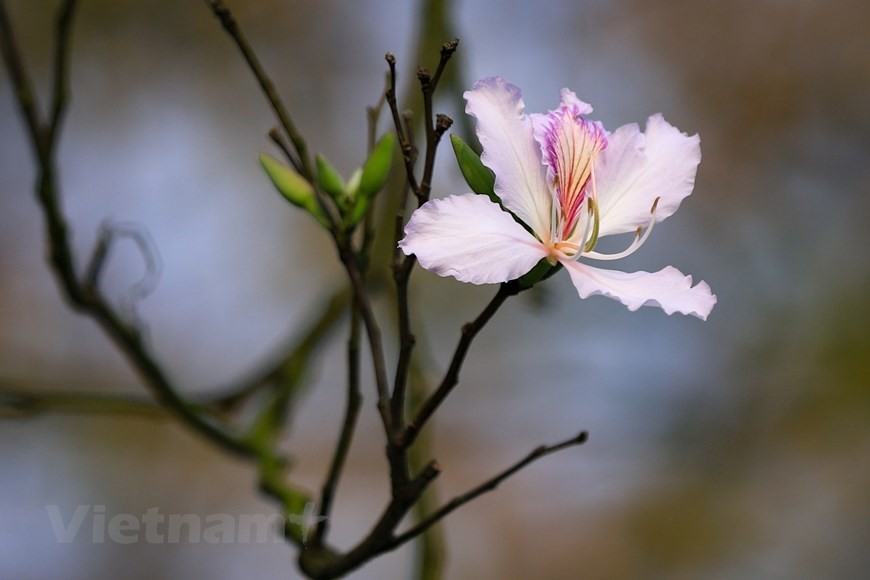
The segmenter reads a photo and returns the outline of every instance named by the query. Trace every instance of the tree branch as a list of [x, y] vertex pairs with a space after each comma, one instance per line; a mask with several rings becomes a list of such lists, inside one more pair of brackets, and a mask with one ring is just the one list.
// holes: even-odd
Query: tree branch
[[441, 55], [438, 67], [434, 76], [430, 76], [426, 69], [420, 69], [418, 74], [421, 84], [424, 102], [424, 120], [427, 143], [423, 175], [420, 185], [420, 189], [418, 197], [418, 204], [421, 205], [429, 199], [436, 152], [441, 137], [453, 122], [447, 115], [438, 115], [437, 121], [433, 117], [433, 97], [439, 81], [449, 60], [456, 50], [459, 42], [458, 38], [442, 45], [440, 53]]
[[166, 409], [157, 405], [151, 400], [136, 396], [89, 393], [40, 392], [36, 393], [20, 389], [2, 387], [0, 391], [0, 418], [7, 419], [11, 418], [15, 419], [35, 416], [45, 413], [66, 413], [75, 414], [79, 413], [117, 415], [134, 415], [152, 418], [165, 418], [167, 414]]
[[405, 166], [405, 171], [408, 181], [408, 185], [414, 192], [416, 197], [420, 195], [420, 189], [414, 173], [414, 163], [416, 156], [416, 149], [413, 140], [403, 127], [401, 116], [398, 106], [396, 94], [396, 62], [395, 57], [392, 53], [388, 52], [385, 57], [389, 67], [389, 73], [390, 85], [386, 93], [386, 100], [390, 110], [400, 146]]
[[315, 175], [307, 148], [307, 144], [296, 126], [275, 87], [246, 38], [233, 15], [222, 0], [206, 0], [206, 3], [220, 22], [225, 31], [232, 37], [272, 107], [281, 125], [291, 142], [298, 157], [300, 172], [309, 182], [316, 183]]
[[55, 43], [55, 62], [52, 95], [52, 110], [48, 128], [47, 141], [52, 147], [56, 142], [57, 138], [64, 115], [70, 92], [69, 75], [71, 52], [70, 48], [72, 27], [75, 11], [78, 4], [77, 0], [65, 0], [59, 10], [56, 22]]
[[419, 475], [393, 490], [393, 497], [380, 518], [368, 535], [356, 546], [343, 555], [325, 559], [321, 551], [314, 549], [306, 550], [301, 553], [299, 562], [302, 570], [312, 578], [336, 578], [344, 575], [375, 557], [398, 546], [394, 539], [393, 531], [431, 483], [440, 473], [440, 467], [432, 460]]
[[467, 492], [454, 498], [420, 523], [394, 538], [395, 547], [417, 536], [458, 508], [485, 493], [495, 489], [500, 483], [536, 460], [566, 448], [583, 444], [588, 440], [588, 433], [584, 431], [578, 435], [562, 442], [549, 446], [541, 446], [535, 449], [524, 458], [499, 474]]
[[349, 246], [349, 240], [339, 241], [339, 256], [348, 274], [354, 294], [354, 299], [358, 308], [363, 321], [370, 347], [378, 395], [378, 408], [389, 440], [392, 431], [389, 410], [389, 389], [383, 345], [380, 330], [374, 315], [365, 286], [365, 283], [354, 253]]
[[359, 383], [360, 375], [360, 316], [358, 307], [354, 305], [351, 310], [351, 318], [350, 331], [347, 348], [348, 370], [347, 400], [344, 420], [327, 478], [322, 488], [319, 514], [320, 518], [314, 537], [313, 543], [321, 545], [328, 530], [330, 512], [335, 491], [350, 448], [362, 400]]
[[[421, 84], [424, 106], [423, 120], [426, 138], [426, 149], [422, 180], [418, 186], [414, 170], [417, 152], [414, 146], [410, 123], [402, 124], [395, 99], [395, 58], [388, 52], [387, 59], [390, 68], [391, 88], [387, 94], [397, 134], [403, 144], [407, 185], [401, 197], [395, 220], [395, 244], [401, 238], [408, 192], [409, 188], [414, 191], [418, 206], [423, 204], [429, 197], [437, 149], [441, 138], [453, 122], [448, 116], [439, 114], [437, 120], [433, 119], [433, 96], [445, 68], [458, 45], [458, 38], [441, 46], [441, 58], [434, 78], [423, 68], [419, 69], [418, 78]], [[408, 294], [409, 279], [416, 262], [416, 256], [403, 257], [396, 245], [392, 268], [397, 291], [398, 329], [400, 349], [391, 401], [391, 411], [395, 432], [405, 434], [405, 404], [408, 376], [415, 340], [411, 327]]]
[[5, 62], [11, 78], [19, 108], [27, 126], [35, 156], [40, 159], [46, 156], [44, 145], [45, 138], [42, 120], [33, 86], [17, 45], [10, 19], [4, 1], [0, 0], [0, 44]]
[[513, 281], [502, 284], [494, 297], [474, 321], [463, 326], [461, 332], [461, 337], [454, 352], [449, 368], [439, 386], [422, 405], [415, 416], [409, 423], [403, 435], [401, 443], [406, 448], [413, 444], [416, 437], [426, 422], [458, 383], [460, 372], [466, 355], [475, 337], [507, 299], [520, 291], [516, 283]]

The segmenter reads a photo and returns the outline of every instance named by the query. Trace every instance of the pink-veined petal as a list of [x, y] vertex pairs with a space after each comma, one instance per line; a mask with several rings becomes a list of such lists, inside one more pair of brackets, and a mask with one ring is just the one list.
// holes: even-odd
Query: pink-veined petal
[[561, 211], [560, 234], [563, 239], [573, 230], [580, 216], [582, 202], [585, 198], [588, 184], [595, 158], [606, 145], [605, 131], [599, 125], [583, 118], [579, 111], [592, 108], [577, 99], [575, 94], [563, 88], [563, 102], [559, 108], [544, 115], [532, 115], [535, 137], [541, 148], [543, 162], [548, 167], [547, 178], [555, 193], [554, 197]]
[[404, 254], [415, 254], [422, 267], [442, 276], [452, 276], [461, 281], [476, 284], [499, 283], [518, 278], [532, 269], [547, 253], [546, 248], [508, 214], [485, 196], [472, 194], [429, 200], [414, 212], [405, 228], [405, 238], [398, 243]]
[[659, 306], [669, 315], [675, 312], [693, 315], [705, 321], [717, 301], [706, 282], [702, 281], [692, 287], [692, 278], [669, 266], [655, 273], [641, 271], [632, 273], [596, 268], [574, 261], [564, 260], [563, 264], [570, 274], [571, 279], [581, 298], [599, 294], [615, 299], [627, 306], [630, 311], [634, 311], [644, 305]]
[[689, 136], [670, 124], [659, 113], [648, 118], [645, 135], [636, 124], [622, 126], [608, 136], [607, 148], [602, 151], [594, 168], [600, 215], [600, 236], [630, 232], [650, 221], [649, 212], [656, 198], [660, 198], [656, 211], [656, 221], [661, 221], [676, 212], [682, 200], [692, 193], [698, 165], [701, 159], [700, 142], [698, 135]]
[[531, 119], [523, 113], [524, 105], [520, 89], [499, 77], [479, 80], [471, 90], [464, 93], [467, 104], [465, 112], [477, 118], [477, 134], [484, 149], [480, 160], [495, 173], [495, 191], [502, 201], [505, 207], [515, 214], [545, 241], [549, 241], [551, 221], [551, 195], [546, 183], [546, 168], [542, 162], [540, 149], [534, 137]]
[[563, 88], [560, 92], [560, 104], [564, 106], [573, 108], [573, 115], [587, 115], [593, 111], [593, 109], [591, 105], [579, 99], [574, 92], [567, 88]]

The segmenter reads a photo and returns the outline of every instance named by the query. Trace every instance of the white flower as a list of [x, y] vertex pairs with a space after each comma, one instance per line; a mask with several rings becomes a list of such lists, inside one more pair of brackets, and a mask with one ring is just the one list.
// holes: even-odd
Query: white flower
[[[412, 213], [399, 247], [408, 255], [415, 254], [423, 267], [437, 274], [476, 284], [498, 283], [520, 278], [545, 257], [551, 264], [562, 263], [582, 299], [599, 293], [617, 300], [633, 311], [644, 305], [660, 306], [667, 314], [678, 312], [706, 319], [717, 300], [704, 281], [692, 287], [692, 278], [669, 266], [657, 272], [625, 272], [592, 267], [578, 259], [611, 260], [632, 254], [647, 238], [654, 224], [673, 214], [692, 191], [701, 154], [698, 135], [688, 137], [656, 114], [648, 119], [645, 134], [633, 123], [608, 134], [601, 125], [583, 118], [593, 110], [568, 89], [562, 89], [560, 107], [546, 114], [525, 115], [520, 89], [499, 78], [486, 78], [465, 93], [466, 112], [477, 118], [477, 133], [484, 150], [480, 160], [495, 173], [495, 190], [505, 209], [482, 195], [468, 194], [431, 200]], [[634, 242], [623, 252], [608, 255], [594, 251], [599, 237], [636, 231]]]

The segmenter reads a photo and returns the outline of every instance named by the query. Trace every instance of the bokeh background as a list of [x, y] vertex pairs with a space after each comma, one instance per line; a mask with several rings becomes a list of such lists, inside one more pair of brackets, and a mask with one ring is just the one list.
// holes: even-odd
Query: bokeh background
[[[544, 459], [446, 520], [446, 578], [860, 578], [870, 566], [870, 391], [870, 261], [868, 257], [870, 206], [870, 48], [866, 35], [870, 4], [856, 0], [572, 1], [498, 3], [473, 0], [426, 3], [250, 0], [230, 3], [314, 150], [324, 152], [346, 175], [365, 158], [365, 107], [375, 102], [383, 83], [385, 51], [395, 52], [404, 81], [413, 76], [420, 33], [462, 37], [455, 88], [496, 73], [523, 87], [528, 111], [552, 109], [564, 85], [597, 107], [594, 116], [611, 129], [658, 112], [686, 132], [701, 134], [703, 158], [694, 194], [623, 267], [656, 270], [670, 263], [711, 285], [720, 301], [707, 323], [647, 308], [635, 313], [601, 296], [580, 302], [564, 274], [508, 304], [474, 345], [459, 388], [443, 406], [432, 429], [434, 454], [445, 469], [437, 491], [448, 499], [537, 447], [589, 429], [590, 443]], [[61, 145], [62, 189], [78, 257], [83, 263], [105, 218], [147, 225], [163, 260], [158, 290], [137, 306], [158, 357], [187, 393], [207, 393], [259, 368], [343, 279], [326, 235], [275, 195], [255, 160], [257, 151], [272, 149], [265, 134], [275, 121], [238, 53], [203, 2], [83, 1], [76, 27], [72, 106]], [[297, 578], [294, 549], [285, 544], [94, 544], [87, 528], [71, 545], [56, 542], [45, 505], [58, 505], [67, 519], [78, 505], [105, 505], [107, 513], [270, 514], [274, 506], [257, 495], [252, 467], [226, 456], [169, 419], [46, 414], [0, 421], [0, 578]], [[142, 394], [139, 381], [98, 327], [68, 310], [46, 265], [43, 225], [32, 191], [35, 169], [5, 67], [0, 74], [0, 376], [3, 388]], [[319, 362], [285, 443], [296, 462], [292, 480], [315, 491], [324, 475], [343, 409], [343, 325]], [[364, 533], [388, 498], [372, 381], [365, 381], [365, 409], [333, 516], [333, 540], [347, 547]], [[417, 271], [413, 286], [418, 320], [434, 373], [447, 362], [461, 324], [477, 313], [493, 292]], [[53, 1], [17, 0], [6, 2], [38, 87], [47, 88]], [[131, 243], [115, 251], [104, 288], [118, 302], [143, 273], [142, 261]], [[351, 575], [361, 579], [410, 577], [416, 550], [408, 545]], [[446, 146], [438, 166], [436, 196], [465, 191]], [[442, 94], [437, 109], [462, 119], [461, 89]]]

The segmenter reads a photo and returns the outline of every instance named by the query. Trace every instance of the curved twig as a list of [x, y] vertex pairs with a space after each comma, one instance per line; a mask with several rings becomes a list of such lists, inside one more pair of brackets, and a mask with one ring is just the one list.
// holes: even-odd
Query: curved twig
[[576, 436], [556, 444], [548, 446], [541, 446], [535, 449], [521, 460], [480, 485], [453, 499], [412, 528], [394, 538], [395, 547], [415, 537], [456, 509], [485, 493], [495, 489], [502, 482], [536, 460], [566, 448], [584, 444], [588, 439], [588, 433], [584, 431]]

